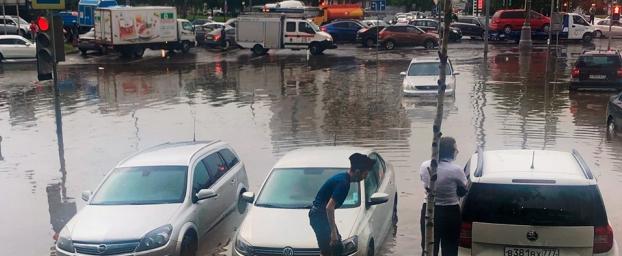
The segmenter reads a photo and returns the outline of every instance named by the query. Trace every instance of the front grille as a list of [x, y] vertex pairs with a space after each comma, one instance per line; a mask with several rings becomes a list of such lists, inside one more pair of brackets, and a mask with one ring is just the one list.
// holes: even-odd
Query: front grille
[[139, 245], [139, 241], [130, 241], [126, 242], [104, 243], [93, 244], [95, 243], [84, 243], [74, 242], [73, 244], [75, 248], [77, 253], [85, 254], [90, 255], [109, 255], [129, 253], [134, 252]]
[[427, 86], [416, 86], [414, 87], [418, 90], [436, 90], [439, 88], [435, 85], [429, 85]]
[[[284, 252], [285, 248], [276, 248], [258, 247], [254, 247], [253, 250], [253, 254], [251, 255], [258, 256], [283, 256], [287, 254]], [[292, 248], [293, 250], [293, 255], [296, 256], [316, 256], [320, 255], [320, 250], [318, 249], [308, 249]]]

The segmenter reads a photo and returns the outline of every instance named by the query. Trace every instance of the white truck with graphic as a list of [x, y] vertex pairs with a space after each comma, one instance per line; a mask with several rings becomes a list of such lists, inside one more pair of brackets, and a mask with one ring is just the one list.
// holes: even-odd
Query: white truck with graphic
[[181, 19], [177, 19], [176, 7], [124, 7], [119, 6], [115, 7], [100, 8], [96, 9], [94, 14], [95, 18], [94, 29], [96, 43], [106, 47], [112, 47], [126, 57], [142, 57], [146, 48], [156, 50], [160, 49], [173, 50], [179, 50], [186, 53], [196, 45], [196, 40], [194, 30], [191, 23], [187, 20]]
[[269, 49], [278, 49], [309, 50], [311, 54], [316, 55], [322, 54], [324, 50], [337, 48], [330, 34], [320, 31], [319, 27], [309, 20], [299, 17], [280, 15], [259, 14], [257, 15], [243, 15], [238, 17], [236, 23], [236, 42], [240, 47], [251, 49], [254, 54], [259, 55], [263, 55], [267, 53]]

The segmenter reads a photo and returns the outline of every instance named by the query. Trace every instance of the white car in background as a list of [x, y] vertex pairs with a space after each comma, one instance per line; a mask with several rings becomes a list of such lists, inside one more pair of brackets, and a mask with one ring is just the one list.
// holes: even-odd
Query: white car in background
[[356, 183], [351, 183], [348, 195], [341, 208], [337, 209], [335, 215], [336, 223], [344, 244], [344, 255], [358, 255], [367, 256], [377, 254], [397, 219], [397, 192], [393, 168], [377, 153], [368, 149], [352, 147], [319, 147], [301, 149], [290, 152], [281, 158], [275, 165], [260, 189], [256, 199], [254, 193], [246, 192], [242, 196], [251, 203], [249, 210], [239, 229], [235, 239], [233, 255], [319, 255], [319, 249], [315, 235], [309, 223], [308, 214], [314, 199], [321, 186], [333, 175], [343, 172], [347, 172], [350, 167], [349, 156], [354, 153], [365, 154], [377, 161], [366, 180]]
[[[407, 71], [400, 73], [404, 76], [403, 85], [403, 90], [404, 96], [424, 96], [428, 95], [433, 96], [438, 94], [438, 89], [439, 69], [440, 61], [438, 57], [433, 58], [413, 58], [410, 63]], [[449, 59], [446, 68], [446, 86], [445, 94], [450, 96], [454, 95], [456, 84], [456, 76], [460, 74], [454, 71], [451, 61]]]
[[195, 255], [200, 241], [204, 240], [208, 232], [214, 227], [230, 212], [236, 209], [241, 212], [245, 211], [247, 204], [239, 199], [248, 187], [247, 177], [244, 165], [230, 146], [223, 142], [215, 141], [205, 142], [184, 142], [163, 144], [140, 152], [122, 161], [106, 175], [103, 181], [93, 193], [86, 191], [81, 196], [88, 204], [74, 216], [60, 232], [56, 245], [56, 255]]
[[594, 37], [597, 38], [608, 37], [610, 33], [613, 38], [617, 38], [622, 37], [622, 24], [619, 22], [614, 22], [612, 26], [611, 27], [611, 32], [609, 32], [610, 26], [610, 20], [608, 19], [601, 19], [603, 20], [596, 21], [594, 27]]
[[6, 59], [32, 59], [36, 58], [36, 46], [34, 43], [23, 37], [18, 35], [0, 35], [0, 61]]

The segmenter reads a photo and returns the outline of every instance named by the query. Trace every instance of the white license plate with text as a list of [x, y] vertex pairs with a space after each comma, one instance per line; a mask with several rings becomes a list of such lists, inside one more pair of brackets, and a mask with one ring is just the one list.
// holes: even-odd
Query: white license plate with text
[[551, 248], [527, 248], [509, 247], [505, 247], [504, 250], [504, 256], [560, 256], [559, 251], [559, 249]]
[[606, 79], [606, 75], [589, 75], [589, 78], [592, 79]]

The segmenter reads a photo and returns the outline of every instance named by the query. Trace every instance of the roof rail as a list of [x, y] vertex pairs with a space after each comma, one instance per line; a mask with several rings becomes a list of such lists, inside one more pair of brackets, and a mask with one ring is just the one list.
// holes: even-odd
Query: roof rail
[[589, 167], [583, 158], [580, 154], [576, 149], [573, 149], [572, 152], [573, 157], [576, 159], [580, 166], [582, 171], [586, 178], [591, 179], [595, 178], [594, 177]]
[[482, 147], [478, 147], [476, 152], [477, 152], [478, 157], [477, 162], [477, 166], [474, 175], [476, 177], [481, 177], [483, 173], [483, 170], [484, 156]]

